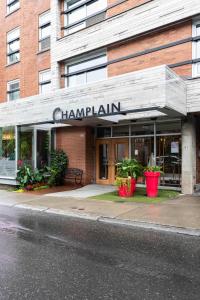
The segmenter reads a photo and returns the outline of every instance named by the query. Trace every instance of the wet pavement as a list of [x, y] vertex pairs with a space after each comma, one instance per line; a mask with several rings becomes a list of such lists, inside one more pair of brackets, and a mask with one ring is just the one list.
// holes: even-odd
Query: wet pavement
[[133, 228], [79, 219], [10, 207], [0, 206], [0, 300], [7, 300], [40, 299], [45, 300], [74, 299], [87, 300], [109, 299], [117, 300], [134, 299], [163, 300], [174, 299], [187, 300], [199, 299], [200, 291], [200, 238], [173, 233]]
[[78, 216], [87, 219], [100, 220], [101, 218], [105, 218], [120, 222], [143, 223], [161, 226], [173, 227], [181, 229], [186, 229], [193, 232], [194, 230], [200, 237], [200, 197], [189, 196], [189, 195], [180, 196], [174, 199], [167, 200], [161, 203], [135, 203], [137, 202], [129, 203], [119, 203], [108, 201], [102, 201], [89, 198], [88, 199], [82, 198], [65, 197], [50, 195], [34, 195], [26, 193], [19, 193], [4, 191], [0, 190], [0, 205], [3, 205], [12, 207], [23, 208], [50, 213], [72, 216]]

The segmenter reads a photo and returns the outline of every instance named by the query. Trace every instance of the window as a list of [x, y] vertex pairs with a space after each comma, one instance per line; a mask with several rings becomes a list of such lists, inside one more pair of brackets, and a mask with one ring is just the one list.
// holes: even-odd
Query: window
[[[193, 43], [193, 60], [200, 59], [200, 20], [193, 23], [193, 38], [195, 38], [195, 41]], [[194, 62], [193, 65], [193, 76], [200, 76], [200, 61], [198, 62]]]
[[42, 93], [46, 93], [50, 91], [51, 89], [51, 70], [47, 70], [39, 72], [39, 92]]
[[20, 93], [19, 80], [13, 80], [15, 81], [11, 81], [7, 83], [7, 99], [8, 101], [12, 101], [20, 98]]
[[7, 0], [7, 14], [9, 14], [18, 9], [20, 6], [19, 0]]
[[[66, 34], [69, 34], [77, 31], [90, 25], [94, 24], [99, 21], [101, 21], [101, 19], [97, 18], [98, 19], [92, 21], [90, 20], [89, 22], [88, 18], [92, 17], [99, 13], [104, 12], [107, 6], [107, 0], [97, 0], [89, 1], [81, 0], [65, 0], [64, 4], [65, 16], [65, 24]], [[102, 16], [102, 21], [105, 17], [105, 16], [104, 13]]]
[[65, 74], [66, 80], [65, 85], [71, 87], [75, 86], [89, 83], [101, 80], [107, 78], [107, 58], [106, 54], [102, 54], [95, 57], [88, 59], [83, 60], [73, 64], [69, 64], [65, 66], [66, 76]]
[[17, 62], [20, 60], [20, 29], [18, 28], [15, 29], [7, 33], [7, 63], [10, 64]]
[[46, 50], [50, 48], [50, 40], [51, 28], [50, 15], [50, 11], [47, 11], [39, 16], [39, 50], [41, 51]]
[[16, 140], [15, 129], [14, 125], [9, 127], [0, 127], [0, 175], [2, 178], [5, 177], [16, 178], [16, 161], [15, 152]]

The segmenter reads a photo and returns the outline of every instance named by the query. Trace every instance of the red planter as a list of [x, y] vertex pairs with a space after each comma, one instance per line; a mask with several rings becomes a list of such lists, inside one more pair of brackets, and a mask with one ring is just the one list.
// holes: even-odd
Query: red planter
[[136, 189], [136, 179], [135, 178], [131, 178], [131, 191], [133, 195]]
[[131, 178], [130, 181], [130, 188], [127, 184], [123, 184], [119, 187], [118, 191], [118, 195], [121, 197], [129, 197], [133, 196], [134, 193], [136, 189], [136, 180], [133, 178]]
[[150, 197], [157, 197], [158, 193], [158, 185], [160, 174], [160, 172], [144, 172], [144, 174], [146, 178], [146, 188], [147, 196]]

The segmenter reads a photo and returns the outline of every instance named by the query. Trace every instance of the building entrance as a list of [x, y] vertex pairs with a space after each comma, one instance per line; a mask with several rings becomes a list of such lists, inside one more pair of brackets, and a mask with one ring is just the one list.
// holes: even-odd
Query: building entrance
[[[178, 188], [182, 187], [181, 186], [182, 147], [181, 134], [181, 120], [166, 120], [164, 121], [151, 121], [144, 123], [138, 123], [126, 125], [114, 125], [110, 127], [98, 127], [96, 133], [97, 137], [96, 144], [96, 182], [102, 184], [113, 184], [115, 179], [116, 171], [116, 163], [126, 157], [138, 159], [142, 166], [155, 165], [161, 166], [163, 173], [160, 179], [160, 185]], [[140, 178], [139, 183], [145, 184], [144, 178]]]
[[129, 146], [128, 139], [124, 138], [126, 139], [107, 139], [97, 140], [96, 143], [96, 182], [99, 184], [113, 184], [115, 179], [116, 171], [116, 163], [129, 156]]

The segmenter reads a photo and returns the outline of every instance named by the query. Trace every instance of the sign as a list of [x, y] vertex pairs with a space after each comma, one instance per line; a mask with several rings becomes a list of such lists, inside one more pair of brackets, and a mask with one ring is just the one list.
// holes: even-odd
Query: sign
[[172, 154], [176, 154], [179, 153], [179, 143], [177, 142], [171, 142], [171, 152]]
[[112, 115], [120, 113], [121, 109], [121, 104], [119, 101], [117, 104], [113, 103], [104, 105], [100, 105], [97, 107], [93, 106], [89, 106], [84, 108], [73, 109], [64, 111], [61, 108], [57, 107], [53, 112], [53, 118], [54, 122], [57, 122], [69, 120], [79, 120], [84, 118], [93, 117], [100, 117]]

